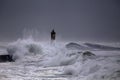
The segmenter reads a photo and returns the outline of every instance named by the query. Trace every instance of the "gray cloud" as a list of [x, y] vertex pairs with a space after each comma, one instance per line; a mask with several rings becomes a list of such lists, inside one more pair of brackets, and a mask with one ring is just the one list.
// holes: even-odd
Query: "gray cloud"
[[120, 1], [118, 0], [0, 0], [0, 40], [12, 40], [22, 37], [23, 31], [25, 29], [37, 29], [40, 34], [39, 36], [40, 38], [44, 37], [44, 38], [49, 36], [49, 34], [52, 28], [56, 28], [55, 29], [57, 33], [62, 39], [77, 40], [86, 40], [90, 39], [91, 40], [116, 41], [120, 41]]

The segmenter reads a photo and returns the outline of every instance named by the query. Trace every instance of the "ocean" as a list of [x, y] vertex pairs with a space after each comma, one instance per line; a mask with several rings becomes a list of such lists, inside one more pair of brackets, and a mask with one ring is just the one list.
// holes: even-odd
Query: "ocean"
[[15, 62], [1, 62], [0, 65], [0, 80], [120, 80], [120, 46], [115, 43], [104, 43], [76, 42], [66, 42], [54, 41], [52, 42], [36, 41], [32, 39], [20, 39], [14, 42], [7, 42], [5, 43], [1, 42], [0, 45], [0, 55], [4, 55], [6, 54], [11, 55]]

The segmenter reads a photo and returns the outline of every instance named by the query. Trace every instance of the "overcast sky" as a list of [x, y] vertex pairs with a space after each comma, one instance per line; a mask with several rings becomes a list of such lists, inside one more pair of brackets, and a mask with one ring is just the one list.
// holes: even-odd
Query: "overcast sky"
[[15, 40], [22, 37], [23, 33], [33, 29], [37, 29], [37, 33], [41, 39], [49, 36], [50, 31], [54, 28], [58, 36], [57, 37], [62, 39], [74, 40], [86, 40], [114, 41], [120, 41], [120, 0], [0, 0], [0, 41]]

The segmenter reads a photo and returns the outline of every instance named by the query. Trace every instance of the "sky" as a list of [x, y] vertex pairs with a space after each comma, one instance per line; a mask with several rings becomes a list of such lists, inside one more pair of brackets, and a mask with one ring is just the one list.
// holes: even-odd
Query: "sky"
[[120, 0], [0, 0], [0, 41], [3, 41], [16, 40], [27, 36], [24, 34], [32, 33], [34, 37], [35, 36], [39, 38], [41, 40], [50, 38], [50, 33], [52, 29], [55, 29], [57, 36], [58, 39], [67, 40], [76, 40], [78, 41], [83, 40], [108, 41], [120, 41]]

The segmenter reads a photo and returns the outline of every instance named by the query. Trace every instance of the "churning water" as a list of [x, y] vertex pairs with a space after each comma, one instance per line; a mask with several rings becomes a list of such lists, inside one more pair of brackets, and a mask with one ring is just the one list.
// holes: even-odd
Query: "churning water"
[[12, 58], [16, 61], [14, 62], [0, 63], [0, 80], [120, 80], [120, 48], [114, 46], [114, 47], [98, 44], [88, 43], [68, 42], [46, 42], [34, 41], [34, 40], [30, 38], [31, 39], [20, 39], [14, 42], [9, 43], [4, 45], [0, 45], [3, 47], [0, 47], [0, 53], [12, 55]]

